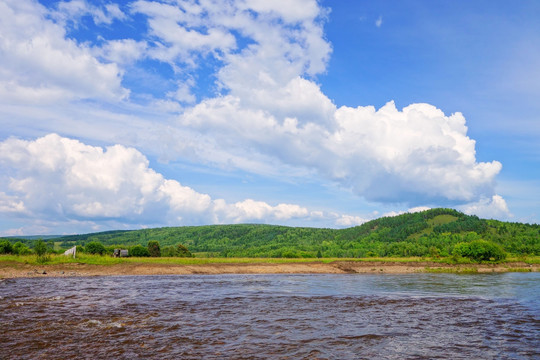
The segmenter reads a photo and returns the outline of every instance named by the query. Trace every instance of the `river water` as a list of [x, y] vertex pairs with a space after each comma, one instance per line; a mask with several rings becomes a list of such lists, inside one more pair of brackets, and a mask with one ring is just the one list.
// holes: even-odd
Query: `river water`
[[468, 275], [446, 274], [372, 275], [221, 275], [90, 277], [10, 279], [0, 282], [0, 359], [353, 359], [540, 359], [540, 273], [505, 273]]

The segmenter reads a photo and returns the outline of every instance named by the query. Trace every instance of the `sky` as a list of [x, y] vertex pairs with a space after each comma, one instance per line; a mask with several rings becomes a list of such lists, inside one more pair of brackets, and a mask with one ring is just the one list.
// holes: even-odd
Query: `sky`
[[531, 223], [540, 223], [540, 1], [497, 1], [394, 0], [382, 1], [249, 0], [71, 1], [0, 0], [0, 236], [84, 233], [107, 230], [190, 225], [256, 223], [339, 228], [355, 226], [375, 218], [446, 206], [484, 218]]

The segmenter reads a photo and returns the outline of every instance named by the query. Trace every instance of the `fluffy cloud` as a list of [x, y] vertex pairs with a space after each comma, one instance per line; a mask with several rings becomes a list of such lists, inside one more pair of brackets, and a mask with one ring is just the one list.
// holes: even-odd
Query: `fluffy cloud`
[[506, 202], [500, 195], [494, 195], [490, 198], [481, 198], [479, 201], [461, 206], [460, 210], [467, 214], [473, 214], [483, 218], [494, 219], [508, 219], [514, 216], [510, 212]]
[[407, 213], [413, 213], [425, 211], [430, 209], [429, 207], [421, 206], [420, 207], [416, 207], [403, 211], [393, 211], [383, 214], [383, 217], [392, 217], [401, 215]]
[[[235, 166], [254, 173], [265, 168], [265, 163], [274, 162], [278, 173], [285, 166], [300, 168], [336, 182], [371, 201], [408, 203], [414, 205], [438, 202], [456, 204], [474, 201], [493, 194], [493, 180], [502, 168], [499, 162], [476, 162], [475, 141], [468, 137], [464, 117], [459, 112], [448, 116], [434, 106], [427, 104], [412, 104], [399, 111], [391, 101], [378, 110], [371, 106], [353, 108], [345, 106], [337, 108], [310, 76], [324, 71], [331, 47], [323, 38], [320, 19], [325, 13], [312, 2], [306, 2], [302, 13], [292, 5], [275, 6], [259, 1], [233, 2], [225, 6], [208, 6], [204, 3], [190, 6], [183, 2], [178, 6], [137, 1], [135, 10], [148, 16], [151, 32], [159, 51], [178, 55], [161, 58], [170, 62], [177, 56], [186, 61], [179, 49], [200, 55], [218, 52], [222, 67], [217, 72], [218, 83], [228, 94], [207, 99], [185, 111], [178, 120], [178, 137], [186, 137], [181, 143], [187, 142], [195, 134], [200, 141], [188, 149], [182, 149], [178, 154], [221, 166]], [[192, 43], [185, 44], [186, 38], [176, 39], [173, 35], [195, 30], [198, 26], [207, 29], [200, 36], [210, 37], [215, 30], [230, 40], [214, 41], [194, 38]], [[178, 94], [190, 94], [184, 86]], [[249, 44], [242, 47], [238, 44], [247, 39]]]
[[[279, 222], [297, 218], [309, 219], [312, 215], [307, 209], [298, 205], [282, 203], [274, 206], [267, 203], [250, 199], [230, 204], [222, 199], [212, 199], [209, 195], [199, 193], [191, 188], [182, 185], [176, 180], [167, 179], [150, 168], [148, 160], [137, 150], [119, 145], [103, 148], [86, 145], [78, 141], [51, 134], [33, 141], [27, 141], [12, 138], [0, 143], [0, 167], [3, 175], [0, 179], [0, 213], [66, 222], [113, 220], [120, 222], [136, 224], [176, 224], [235, 223], [252, 221], [265, 222]], [[338, 217], [331, 215], [330, 220]]]
[[[324, 72], [332, 49], [323, 32], [323, 22], [328, 13], [314, 0], [280, 1], [136, 1], [121, 9], [114, 5], [96, 7], [80, 0], [59, 3], [54, 9], [46, 9], [37, 2], [7, 0], [0, 4], [0, 102], [24, 101], [24, 106], [5, 111], [10, 122], [29, 114], [17, 128], [34, 128], [35, 121], [43, 121], [40, 128], [109, 143], [123, 143], [104, 150], [52, 134], [30, 142], [10, 139], [2, 143], [3, 181], [8, 185], [0, 187], [0, 212], [96, 220], [100, 218], [136, 222], [141, 219], [171, 223], [278, 221], [294, 218], [330, 219], [342, 227], [365, 222], [362, 217], [314, 212], [292, 204], [271, 205], [251, 199], [232, 204], [199, 193], [150, 169], [146, 157], [129, 145], [170, 160], [178, 158], [225, 168], [283, 177], [315, 176], [321, 182], [332, 181], [370, 201], [414, 205], [468, 204], [470, 211], [483, 212], [487, 207], [505, 209], [494, 196], [494, 181], [501, 168], [500, 162], [477, 162], [474, 141], [468, 137], [465, 119], [461, 113], [447, 115], [430, 104], [413, 104], [398, 110], [392, 101], [377, 110], [372, 106], [338, 107], [322, 91], [315, 77]], [[67, 31], [85, 16], [91, 16], [95, 25], [113, 26], [119, 22], [146, 19], [144, 30], [134, 38], [101, 39], [85, 44], [67, 36]], [[170, 68], [166, 79], [158, 76], [147, 83], [162, 87], [165, 80], [176, 89], [149, 90], [142, 104], [128, 98], [122, 76], [132, 71], [129, 84], [137, 84], [137, 75], [145, 72], [141, 61], [150, 60]], [[209, 66], [213, 83], [201, 102], [195, 95], [201, 63]], [[26, 106], [36, 102], [56, 104], [44, 110]], [[110, 103], [122, 99], [126, 108], [111, 110]], [[96, 100], [96, 110], [77, 101], [82, 99]], [[67, 106], [56, 105], [58, 100], [67, 101]]]
[[[355, 191], [369, 200], [383, 202], [406, 202], [417, 205], [438, 201], [453, 203], [477, 201], [481, 196], [492, 196], [494, 179], [501, 169], [500, 162], [476, 162], [475, 141], [468, 137], [464, 117], [458, 113], [448, 116], [433, 106], [426, 104], [413, 104], [399, 111], [392, 102], [378, 110], [372, 107], [342, 107], [334, 111], [331, 118], [325, 123], [316, 118], [303, 117], [303, 123], [294, 115], [295, 109], [291, 109], [290, 117], [258, 109], [243, 106], [241, 99], [230, 95], [205, 101], [182, 115], [179, 121], [183, 128], [190, 128], [212, 139], [213, 153], [229, 154], [228, 161], [248, 153], [251, 159], [270, 157], [281, 163], [314, 170], [321, 175]], [[313, 107], [320, 106], [321, 102], [313, 98]]]
[[53, 17], [58, 21], [65, 23], [72, 22], [76, 26], [78, 26], [78, 22], [80, 18], [87, 15], [92, 17], [93, 21], [97, 24], [104, 24], [109, 25], [116, 19], [122, 20], [126, 18], [126, 15], [122, 12], [117, 4], [110, 3], [101, 7], [92, 5], [83, 0], [72, 0], [70, 1], [62, 1], [57, 4], [57, 11], [53, 13]]
[[93, 49], [94, 54], [108, 61], [116, 64], [125, 65], [131, 64], [145, 56], [145, 52], [147, 49], [147, 44], [143, 41], [136, 41], [132, 39], [122, 39], [120, 40], [114, 40], [108, 41], [101, 47]]
[[[313, 94], [308, 83], [290, 82], [301, 74], [312, 76], [325, 71], [331, 48], [328, 42], [324, 40], [321, 20], [326, 12], [319, 8], [317, 2], [311, 0], [270, 2], [262, 1], [235, 1], [227, 2], [205, 1], [198, 2], [178, 1], [174, 3], [138, 0], [130, 5], [132, 13], [146, 17], [148, 29], [146, 57], [169, 64], [179, 78], [184, 79], [188, 73], [195, 77], [200, 64], [213, 63], [217, 65], [213, 70], [217, 80], [212, 86], [217, 90], [236, 94], [242, 101], [265, 107], [267, 103], [279, 98], [281, 108], [295, 107], [305, 111], [305, 98]], [[281, 94], [269, 97], [259, 90], [267, 88]], [[295, 89], [284, 88], [289, 84], [305, 85]], [[319, 108], [308, 110], [314, 115]], [[327, 99], [323, 99], [326, 106], [331, 102]], [[324, 112], [316, 116], [326, 116]]]
[[336, 221], [336, 225], [343, 227], [347, 227], [358, 226], [370, 220], [358, 216], [344, 215], [340, 215], [342, 216], [338, 216]]
[[4, 102], [23, 101], [27, 103], [49, 103], [53, 101], [90, 98], [101, 99], [120, 99], [127, 96], [128, 91], [121, 86], [121, 72], [118, 66], [112, 63], [106, 64], [98, 61], [87, 47], [67, 38], [65, 29], [57, 23], [47, 19], [48, 11], [38, 4], [28, 0], [7, 0], [0, 3], [0, 74], [0, 98]]

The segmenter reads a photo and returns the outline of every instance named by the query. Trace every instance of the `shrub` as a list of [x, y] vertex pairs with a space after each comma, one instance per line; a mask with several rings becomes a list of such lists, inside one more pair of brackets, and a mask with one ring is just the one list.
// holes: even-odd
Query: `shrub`
[[136, 245], [129, 250], [129, 255], [135, 257], [148, 257], [151, 255], [150, 254], [147, 248], [142, 246], [143, 245]]
[[161, 256], [166, 257], [175, 257], [176, 255], [176, 247], [171, 245], [172, 246], [167, 246], [162, 249], [161, 252]]
[[44, 256], [47, 252], [47, 247], [44, 241], [40, 239], [38, 240], [37, 240], [34, 246], [34, 250], [35, 254], [39, 257]]
[[453, 250], [453, 255], [470, 258], [470, 259], [478, 261], [497, 261], [502, 260], [506, 258], [506, 254], [502, 248], [498, 245], [484, 240], [476, 240], [469, 243], [460, 243], [456, 244]]
[[147, 247], [149, 253], [151, 257], [159, 257], [161, 256], [161, 252], [159, 242], [157, 241], [149, 241]]
[[43, 240], [39, 239], [40, 240], [37, 240], [34, 246], [34, 251], [37, 256], [37, 262], [40, 263], [44, 263], [50, 259], [50, 257], [46, 255], [48, 251], [47, 245], [46, 244]]
[[162, 251], [161, 250], [161, 255], [165, 257], [191, 257], [193, 256], [191, 252], [183, 245], [181, 244], [176, 245], [178, 246], [170, 246], [164, 247]]
[[13, 249], [13, 247], [10, 241], [6, 240], [2, 240], [4, 241], [0, 241], [0, 254], [10, 254], [14, 252]]
[[188, 248], [181, 244], [178, 244], [176, 248], [176, 256], [179, 257], [191, 257], [193, 256], [191, 252], [188, 249]]
[[286, 249], [288, 250], [283, 251], [282, 256], [284, 258], [296, 258], [300, 257], [298, 253], [294, 250], [290, 249]]
[[455, 245], [452, 251], [452, 255], [457, 256], [464, 257], [468, 257], [470, 251], [469, 244], [470, 243], [460, 242]]
[[86, 253], [91, 254], [97, 254], [102, 255], [104, 254], [106, 250], [104, 246], [104, 245], [97, 241], [90, 241], [84, 248]]
[[26, 245], [19, 241], [20, 242], [16, 242], [13, 246], [13, 252], [18, 255], [26, 255], [31, 253], [31, 251]]

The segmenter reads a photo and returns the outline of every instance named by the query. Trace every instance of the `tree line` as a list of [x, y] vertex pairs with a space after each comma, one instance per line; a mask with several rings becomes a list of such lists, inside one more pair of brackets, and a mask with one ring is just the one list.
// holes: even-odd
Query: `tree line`
[[[474, 254], [484, 251], [492, 254], [491, 258], [500, 258], [501, 254], [540, 256], [540, 226], [536, 224], [513, 223], [482, 219], [450, 209], [439, 208], [411, 214], [380, 218], [355, 227], [344, 229], [329, 229], [250, 224], [169, 227], [128, 231], [111, 231], [100, 233], [66, 236], [48, 240], [67, 248], [77, 245], [84, 248], [94, 242], [102, 243], [107, 253], [120, 245], [129, 248], [131, 253], [150, 256], [149, 244], [154, 241], [160, 243], [160, 256], [175, 256], [175, 248], [180, 244], [197, 256], [206, 257], [267, 257], [290, 258], [347, 257], [402, 257], [417, 256], [446, 257], [450, 256], [481, 257]], [[470, 251], [466, 251], [467, 245]]]

